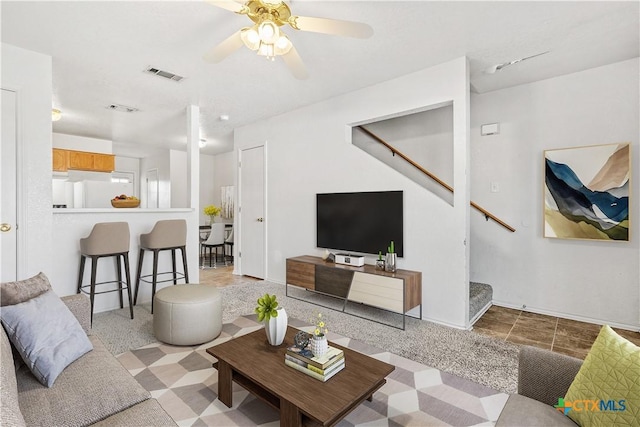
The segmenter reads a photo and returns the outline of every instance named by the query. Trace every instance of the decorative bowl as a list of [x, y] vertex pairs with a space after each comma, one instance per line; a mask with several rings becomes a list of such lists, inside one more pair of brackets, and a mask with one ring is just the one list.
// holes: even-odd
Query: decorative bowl
[[140, 200], [138, 199], [113, 199], [112, 198], [111, 203], [114, 208], [135, 208], [139, 206], [140, 204]]

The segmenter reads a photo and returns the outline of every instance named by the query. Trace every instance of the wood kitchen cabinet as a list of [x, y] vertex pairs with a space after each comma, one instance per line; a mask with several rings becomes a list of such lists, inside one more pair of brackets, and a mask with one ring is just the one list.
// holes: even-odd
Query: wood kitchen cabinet
[[111, 154], [107, 154], [59, 149], [53, 148], [53, 170], [58, 171], [77, 170], [103, 172], [112, 172], [115, 168], [115, 156]]
[[68, 168], [68, 150], [58, 149], [54, 148], [52, 157], [53, 163], [53, 171], [67, 172]]

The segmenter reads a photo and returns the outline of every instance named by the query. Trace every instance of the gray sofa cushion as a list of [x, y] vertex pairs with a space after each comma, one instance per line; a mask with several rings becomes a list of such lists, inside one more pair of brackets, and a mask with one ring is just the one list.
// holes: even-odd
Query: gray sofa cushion
[[7, 282], [0, 284], [0, 305], [4, 307], [5, 306], [18, 304], [27, 301], [40, 295], [52, 289], [47, 278], [42, 272], [35, 276], [21, 281]]
[[90, 336], [94, 349], [71, 364], [60, 374], [53, 387], [47, 388], [41, 385], [25, 367], [18, 370], [17, 376], [20, 407], [27, 425], [68, 426], [82, 426], [92, 424], [107, 418], [113, 414], [128, 408], [149, 398], [149, 394], [110, 353], [96, 336]]
[[511, 394], [508, 399], [505, 406], [496, 423], [496, 427], [503, 426], [532, 427], [538, 427], [563, 426], [576, 427], [575, 423], [561, 412], [551, 406], [533, 399], [515, 394]]
[[149, 399], [123, 411], [113, 415], [108, 418], [93, 425], [95, 427], [130, 427], [136, 425], [141, 425], [157, 427], [161, 427], [170, 426], [175, 427], [176, 424], [155, 399]]
[[11, 341], [35, 376], [44, 385], [51, 387], [60, 373], [71, 363], [79, 357], [92, 349], [92, 345], [77, 320], [56, 294], [51, 290], [29, 300], [18, 304], [3, 307], [0, 313], [2, 323]]
[[0, 328], [0, 404], [1, 424], [11, 426], [21, 427], [26, 425], [19, 406], [15, 369], [11, 346], [7, 336], [3, 328]]

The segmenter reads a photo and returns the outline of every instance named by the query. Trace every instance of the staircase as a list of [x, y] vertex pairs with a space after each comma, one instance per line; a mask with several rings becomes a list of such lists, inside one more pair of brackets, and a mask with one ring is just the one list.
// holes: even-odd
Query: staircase
[[491, 305], [493, 293], [491, 286], [487, 284], [474, 282], [470, 282], [469, 287], [469, 314], [470, 324], [474, 324]]

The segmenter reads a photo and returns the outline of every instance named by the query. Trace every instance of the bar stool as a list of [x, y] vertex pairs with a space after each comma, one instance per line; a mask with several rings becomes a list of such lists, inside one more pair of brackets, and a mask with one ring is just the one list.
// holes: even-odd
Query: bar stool
[[[140, 281], [152, 283], [151, 308], [151, 312], [153, 315], [153, 302], [156, 290], [157, 283], [162, 283], [172, 281], [175, 286], [178, 279], [184, 279], [187, 284], [189, 283], [188, 269], [186, 255], [186, 243], [187, 229], [186, 220], [161, 220], [156, 222], [150, 233], [140, 235], [140, 248], [138, 262], [135, 294], [134, 299], [134, 305], [136, 305], [140, 285]], [[162, 272], [158, 273], [158, 259], [159, 251], [171, 250], [172, 260], [172, 271]], [[146, 275], [141, 275], [145, 250], [153, 251], [153, 273]], [[176, 265], [176, 250], [181, 249], [183, 265], [183, 273], [177, 272]], [[172, 278], [162, 280], [158, 280], [158, 275], [172, 274]], [[151, 281], [145, 279], [151, 277]]]
[[[81, 254], [78, 280], [77, 293], [83, 292], [89, 294], [91, 306], [91, 324], [93, 319], [94, 299], [96, 294], [112, 292], [119, 292], [120, 302], [120, 308], [123, 308], [123, 301], [122, 290], [127, 289], [131, 320], [134, 318], [130, 282], [129, 255], [130, 234], [128, 222], [112, 222], [110, 223], [96, 223], [88, 237], [80, 239], [80, 250]], [[117, 280], [113, 281], [96, 282], [97, 268], [97, 260], [104, 257], [116, 257]], [[91, 258], [91, 282], [87, 285], [82, 285], [83, 280], [85, 263], [87, 258]], [[96, 285], [118, 283], [118, 288], [96, 292]], [[119, 257], [123, 258], [126, 278], [126, 282], [122, 280], [122, 271]], [[88, 292], [85, 288], [89, 288]]]

